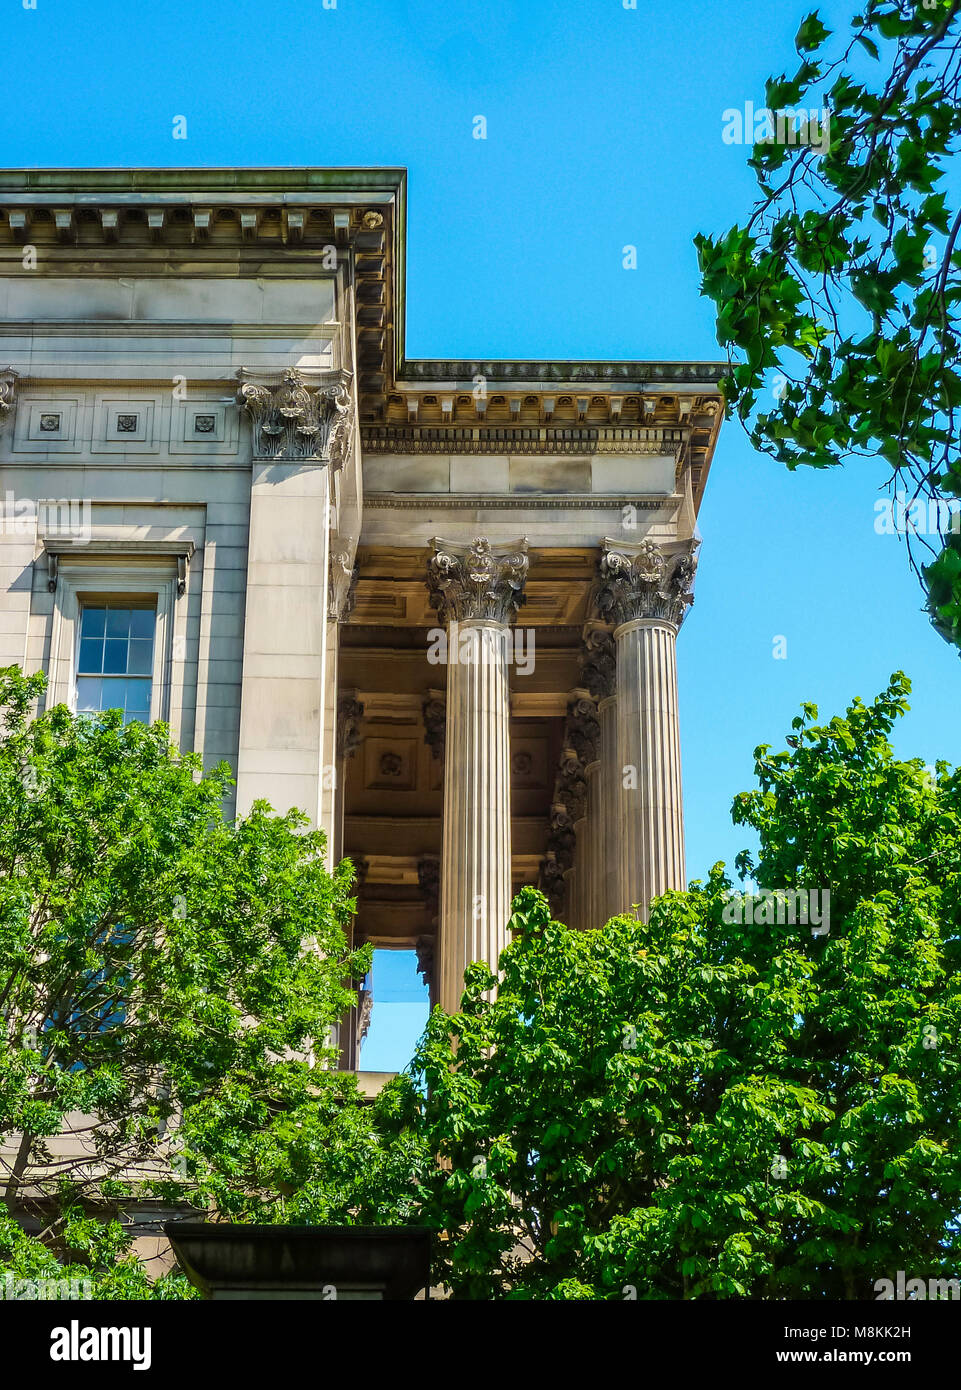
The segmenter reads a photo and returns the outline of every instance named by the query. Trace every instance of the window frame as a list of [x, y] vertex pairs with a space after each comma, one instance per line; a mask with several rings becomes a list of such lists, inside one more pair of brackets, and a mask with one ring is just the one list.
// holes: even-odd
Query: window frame
[[[128, 594], [119, 596], [86, 594], [81, 593], [79, 597], [78, 618], [76, 634], [75, 674], [75, 710], [79, 713], [79, 680], [83, 678], [116, 678], [148, 683], [150, 691], [149, 721], [153, 698], [153, 689], [156, 665], [156, 647], [158, 638], [156, 602], [150, 602], [150, 595], [145, 598]], [[83, 640], [84, 614], [88, 609], [92, 611], [100, 609], [107, 613], [111, 611], [147, 612], [153, 615], [153, 625], [150, 637], [151, 647], [151, 667], [149, 671], [133, 674], [128, 671], [117, 673], [82, 671], [80, 665], [80, 653]], [[125, 724], [138, 716], [127, 717], [125, 712]], [[114, 708], [110, 704], [105, 708]]]
[[157, 602], [149, 722], [171, 722], [171, 701], [174, 637], [178, 591], [176, 557], [132, 562], [128, 556], [122, 563], [111, 563], [100, 557], [95, 561], [61, 557], [58, 567], [49, 670], [48, 706], [64, 703], [76, 713], [81, 608], [85, 605], [97, 607], [97, 601], [120, 605], [125, 598], [137, 606], [144, 606], [143, 599], [152, 597]]

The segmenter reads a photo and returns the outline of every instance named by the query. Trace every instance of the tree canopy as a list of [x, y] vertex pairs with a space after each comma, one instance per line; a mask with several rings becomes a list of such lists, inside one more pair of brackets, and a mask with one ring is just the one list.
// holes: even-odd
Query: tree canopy
[[[788, 750], [756, 750], [757, 789], [735, 799], [735, 819], [760, 835], [759, 862], [741, 861], [758, 885], [746, 896], [735, 894], [721, 864], [703, 881], [655, 901], [648, 924], [624, 915], [593, 931], [576, 932], [553, 920], [542, 894], [525, 888], [516, 901], [497, 997], [487, 967], [471, 966], [460, 1014], [434, 1012], [408, 1078], [395, 1083], [397, 1115], [420, 1131], [437, 1161], [422, 1180], [422, 1216], [440, 1233], [437, 1276], [460, 1298], [667, 1298], [872, 1299], [874, 1282], [902, 1270], [927, 1278], [959, 1275], [961, 1038], [959, 773], [894, 758], [887, 735], [906, 706], [907, 681], [898, 675], [879, 699], [820, 725], [812, 705], [795, 722]], [[782, 890], [830, 892], [828, 929], [802, 924]]]
[[[959, 331], [961, 268], [958, 148], [961, 129], [961, 2], [957, 0], [865, 0], [846, 34], [831, 34], [816, 11], [802, 22], [795, 43], [801, 61], [792, 75], [773, 76], [766, 84], [766, 107], [783, 116], [781, 135], [768, 119], [757, 124], [750, 161], [760, 193], [747, 221], [720, 235], [696, 237], [704, 293], [716, 303], [718, 340], [733, 356], [722, 390], [756, 447], [791, 468], [881, 459], [898, 529], [924, 591], [932, 620], [943, 637], [961, 647], [961, 532], [951, 516], [961, 497]], [[817, 112], [814, 139], [809, 115], [795, 121], [796, 112]]]
[[330, 875], [323, 866], [323, 837], [295, 813], [278, 817], [263, 803], [235, 822], [224, 819], [222, 803], [230, 779], [225, 765], [203, 776], [199, 758], [174, 751], [165, 726], [123, 722], [117, 710], [91, 719], [60, 707], [29, 717], [44, 681], [13, 668], [0, 672], [0, 1183], [7, 1214], [0, 1220], [0, 1263], [15, 1276], [56, 1278], [61, 1266], [91, 1275], [104, 1296], [165, 1296], [167, 1285], [150, 1288], [122, 1218], [126, 1198], [154, 1196], [224, 1219], [346, 1221], [389, 1217], [396, 1191], [352, 1075], [335, 1070], [331, 1030], [356, 997], [350, 984], [365, 972], [370, 955], [348, 950], [346, 930], [353, 909], [349, 860]]

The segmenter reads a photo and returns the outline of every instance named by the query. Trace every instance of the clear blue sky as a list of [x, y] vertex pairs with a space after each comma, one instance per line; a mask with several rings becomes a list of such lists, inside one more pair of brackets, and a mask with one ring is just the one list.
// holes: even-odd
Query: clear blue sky
[[[765, 77], [794, 67], [793, 35], [813, 3], [639, 1], [635, 11], [614, 0], [342, 0], [330, 11], [318, 0], [203, 0], [191, 6], [146, 6], [123, 0], [37, 0], [33, 11], [7, 0], [3, 36], [7, 99], [2, 159], [9, 165], [404, 165], [409, 169], [408, 355], [568, 358], [716, 358], [712, 305], [699, 299], [693, 236], [744, 220], [755, 190], [743, 148], [721, 142], [723, 109], [763, 103]], [[914, 680], [913, 711], [901, 725], [899, 753], [961, 762], [959, 657], [928, 627], [899, 539], [875, 534], [873, 506], [884, 468], [790, 475], [752, 452], [734, 423], [723, 430], [700, 519], [703, 541], [696, 605], [679, 640], [689, 874], [702, 875], [718, 858], [731, 862], [746, 837], [729, 823], [731, 798], [752, 784], [752, 749], [762, 741], [779, 746], [801, 700], [814, 700], [830, 716], [857, 693], [869, 699], [899, 667]], [[376, 1070], [405, 1048], [405, 1025], [382, 1025], [376, 1013], [364, 1065]], [[855, 11], [850, 0], [819, 7], [831, 28]], [[622, 270], [621, 249], [637, 245], [639, 270]], [[488, 140], [472, 139], [474, 116], [487, 117]], [[187, 117], [187, 140], [172, 139], [173, 117]], [[776, 635], [787, 638], [787, 660], [771, 656]]]

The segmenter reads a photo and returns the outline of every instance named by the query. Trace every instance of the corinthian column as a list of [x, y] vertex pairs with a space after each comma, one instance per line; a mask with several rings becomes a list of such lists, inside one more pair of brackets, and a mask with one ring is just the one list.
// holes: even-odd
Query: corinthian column
[[486, 539], [476, 539], [468, 545], [434, 539], [428, 579], [431, 603], [447, 627], [447, 712], [443, 848], [441, 864], [439, 1004], [449, 1013], [459, 1010], [465, 966], [474, 961], [483, 960], [494, 970], [507, 940], [511, 887], [509, 748], [509, 665], [512, 649], [510, 625], [522, 600], [528, 564], [526, 540], [508, 548], [493, 548]]
[[635, 546], [605, 541], [601, 560], [599, 606], [613, 619], [616, 654], [616, 745], [619, 778], [617, 911], [637, 905], [646, 920], [651, 899], [669, 890], [685, 888], [685, 872], [681, 772], [675, 639], [692, 596], [696, 542], [665, 552], [651, 540]]

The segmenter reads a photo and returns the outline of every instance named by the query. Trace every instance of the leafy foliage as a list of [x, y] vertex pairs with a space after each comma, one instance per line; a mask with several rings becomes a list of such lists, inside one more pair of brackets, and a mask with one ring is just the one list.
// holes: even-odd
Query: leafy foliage
[[[121, 1220], [125, 1197], [160, 1197], [223, 1219], [344, 1222], [392, 1218], [410, 1202], [409, 1172], [395, 1173], [351, 1075], [331, 1069], [330, 1029], [355, 999], [349, 983], [367, 970], [369, 954], [349, 951], [345, 931], [352, 912], [349, 860], [330, 875], [323, 866], [324, 839], [296, 813], [277, 817], [264, 802], [232, 824], [221, 814], [228, 768], [202, 775], [200, 759], [173, 751], [164, 725], [122, 724], [118, 711], [92, 719], [58, 707], [29, 718], [44, 681], [11, 668], [0, 672], [0, 1179], [7, 1214], [0, 1229], [0, 1266], [21, 1278], [56, 1267], [93, 1269], [105, 1296], [142, 1297], [151, 1287]], [[166, 1281], [153, 1296], [174, 1296], [179, 1285]]]
[[[802, 60], [793, 77], [782, 75], [767, 82], [766, 104], [773, 113], [806, 107], [827, 110], [830, 142], [755, 143], [750, 161], [761, 193], [746, 226], [735, 226], [719, 237], [697, 236], [703, 290], [716, 304], [719, 342], [738, 356], [722, 389], [757, 447], [788, 466], [828, 467], [851, 459], [880, 457], [888, 467], [890, 492], [903, 492], [911, 524], [905, 527], [910, 561], [925, 589], [932, 621], [945, 638], [961, 647], [961, 533], [948, 527], [949, 500], [961, 497], [958, 415], [961, 399], [958, 359], [961, 294], [957, 155], [961, 126], [961, 5], [957, 0], [866, 0], [848, 35], [835, 40], [814, 12], [802, 23], [795, 44]], [[775, 404], [769, 411], [759, 401], [771, 372], [778, 374]], [[935, 526], [914, 527], [912, 506], [927, 507]]]
[[518, 896], [497, 999], [487, 997], [494, 978], [482, 964], [470, 967], [460, 1014], [434, 1012], [409, 1076], [392, 1084], [398, 1124], [416, 1125], [437, 1161], [423, 1179], [423, 1217], [440, 1234], [438, 1276], [460, 1298], [872, 1298], [874, 1282], [901, 1269], [926, 1278], [958, 1276], [961, 1161], [956, 1139], [961, 1100], [961, 942], [961, 776], [894, 759], [887, 734], [906, 706], [907, 680], [898, 674], [872, 706], [855, 701], [844, 717], [819, 726], [813, 705], [796, 720], [788, 751], [756, 750], [758, 789], [735, 799], [735, 819], [760, 834], [759, 863], [740, 859], [762, 888], [830, 890], [830, 933], [818, 937], [783, 913], [781, 923], [731, 913], [731, 883], [718, 864], [706, 880], [655, 902], [649, 925], [622, 915], [598, 930], [577, 933], [552, 920], [544, 897], [530, 888]]

